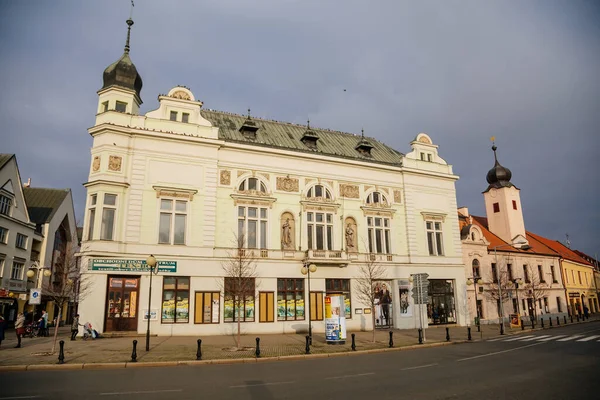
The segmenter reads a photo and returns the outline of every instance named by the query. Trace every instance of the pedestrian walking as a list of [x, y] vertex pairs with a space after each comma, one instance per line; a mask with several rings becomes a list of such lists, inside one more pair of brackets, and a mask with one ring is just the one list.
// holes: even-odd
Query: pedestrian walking
[[589, 319], [589, 309], [588, 307], [584, 305], [583, 310], [584, 308], [584, 315], [586, 319]]
[[21, 346], [21, 339], [25, 332], [25, 318], [22, 312], [20, 313], [19, 313], [15, 322], [15, 330], [18, 342], [15, 348], [20, 348]]
[[0, 348], [2, 342], [5, 338], [5, 333], [6, 323], [3, 317], [3, 316], [0, 315]]
[[42, 315], [38, 321], [39, 333], [38, 337], [39, 336], [49, 336], [48, 333], [48, 315], [46, 311], [47, 310], [42, 310]]
[[71, 325], [71, 341], [75, 341], [78, 333], [79, 326], [83, 326], [83, 324], [79, 324], [79, 314], [75, 314], [74, 318], [73, 316], [73, 321]]

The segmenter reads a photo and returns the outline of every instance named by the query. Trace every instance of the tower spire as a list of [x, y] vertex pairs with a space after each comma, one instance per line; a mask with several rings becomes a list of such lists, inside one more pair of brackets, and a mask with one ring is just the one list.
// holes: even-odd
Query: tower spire
[[495, 164], [499, 164], [497, 159], [497, 155], [496, 152], [497, 148], [495, 144], [495, 136], [492, 136], [490, 139], [492, 142], [493, 143], [492, 148], [493, 152], [494, 152]]
[[131, 27], [134, 23], [134, 21], [130, 17], [126, 22], [128, 26], [127, 37], [125, 46], [124, 51], [127, 54], [129, 54], [130, 48], [130, 37]]

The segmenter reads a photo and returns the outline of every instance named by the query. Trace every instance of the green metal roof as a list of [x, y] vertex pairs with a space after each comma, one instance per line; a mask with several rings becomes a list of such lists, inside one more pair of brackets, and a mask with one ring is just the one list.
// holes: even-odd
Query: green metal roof
[[248, 117], [230, 113], [203, 109], [201, 115], [219, 129], [219, 138], [226, 141], [235, 142], [258, 146], [275, 148], [308, 153], [315, 153], [327, 156], [357, 160], [382, 164], [402, 166], [403, 154], [374, 139], [365, 137], [372, 146], [371, 156], [364, 155], [355, 148], [363, 138], [359, 135], [310, 127], [310, 131], [319, 137], [316, 150], [309, 148], [301, 139], [307, 130], [307, 126], [262, 119], [253, 117], [252, 121], [260, 127], [256, 133], [256, 139], [250, 139], [244, 136], [239, 130]]
[[49, 222], [66, 197], [70, 193], [70, 189], [31, 188], [29, 187], [24, 187], [23, 190], [28, 211], [31, 221], [37, 224], [43, 224]]

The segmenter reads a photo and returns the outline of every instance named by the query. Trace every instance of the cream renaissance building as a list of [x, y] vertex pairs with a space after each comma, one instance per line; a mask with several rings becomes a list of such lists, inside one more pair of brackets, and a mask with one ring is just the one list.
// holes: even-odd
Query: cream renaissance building
[[[123, 56], [104, 71], [95, 124], [88, 132], [93, 136], [82, 248], [82, 268], [91, 288], [78, 307], [83, 321], [89, 321], [100, 331], [126, 330], [144, 332], [149, 314], [152, 333], [162, 335], [205, 335], [230, 333], [236, 329], [235, 318], [241, 318], [244, 333], [270, 333], [307, 331], [309, 308], [314, 332], [324, 332], [324, 297], [332, 292], [344, 294], [347, 330], [372, 330], [371, 312], [376, 312], [376, 326], [414, 328], [420, 321], [412, 297], [411, 273], [429, 273], [429, 304], [421, 307], [425, 323], [465, 323], [465, 278], [456, 208], [455, 182], [458, 178], [438, 153], [438, 147], [426, 133], [417, 134], [405, 155], [369, 137], [205, 109], [188, 88], [179, 86], [158, 97], [158, 108], [140, 116], [142, 80], [129, 56], [129, 38]], [[234, 311], [231, 293], [233, 283], [222, 267], [238, 254], [256, 257], [252, 296], [244, 300], [240, 314]], [[358, 299], [359, 270], [371, 261], [384, 266], [385, 276], [378, 285], [380, 295], [374, 311]], [[158, 261], [159, 273], [152, 278], [151, 306], [148, 314], [150, 276], [144, 260], [152, 253]], [[318, 268], [308, 278], [301, 273], [301, 267], [312, 264]], [[237, 251], [237, 238], [243, 238], [242, 251]]]

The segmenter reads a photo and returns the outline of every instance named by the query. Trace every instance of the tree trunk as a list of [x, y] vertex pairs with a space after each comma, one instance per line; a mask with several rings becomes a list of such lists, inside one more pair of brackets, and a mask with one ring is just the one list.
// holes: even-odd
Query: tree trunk
[[239, 304], [238, 306], [237, 313], [237, 341], [236, 339], [238, 349], [240, 348], [241, 340], [241, 330], [240, 311], [241, 308]]
[[61, 320], [62, 316], [62, 306], [60, 306], [58, 316], [56, 320], [57, 321], [54, 328], [53, 342], [52, 349], [51, 353], [54, 354], [56, 349], [56, 344], [58, 336], [58, 330], [59, 324]]
[[372, 313], [371, 311], [372, 319], [372, 342], [375, 343], [376, 339], [376, 329], [375, 331], [376, 320], [375, 309], [373, 305], [372, 307]]

